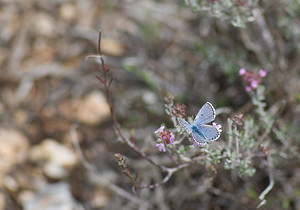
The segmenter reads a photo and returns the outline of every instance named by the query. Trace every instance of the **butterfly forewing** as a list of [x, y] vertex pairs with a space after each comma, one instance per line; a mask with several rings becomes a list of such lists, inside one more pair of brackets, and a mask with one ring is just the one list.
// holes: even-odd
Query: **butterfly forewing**
[[198, 126], [208, 123], [212, 122], [215, 118], [216, 115], [215, 110], [211, 103], [207, 102], [206, 102], [199, 111], [196, 117], [195, 118], [194, 123], [197, 127]]
[[183, 119], [182, 118], [178, 118], [178, 121], [181, 127], [182, 127], [190, 134], [192, 132], [192, 128], [190, 127], [192, 127], [190, 123], [189, 123]]
[[205, 138], [206, 140], [213, 141], [217, 140], [220, 136], [220, 131], [216, 128], [214, 126], [208, 125], [200, 125], [198, 128]]

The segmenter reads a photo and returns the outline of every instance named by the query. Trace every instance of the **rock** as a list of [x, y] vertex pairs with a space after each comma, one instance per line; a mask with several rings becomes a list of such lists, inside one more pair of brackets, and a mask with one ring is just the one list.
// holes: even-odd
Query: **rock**
[[76, 19], [78, 17], [78, 13], [77, 8], [73, 5], [69, 3], [65, 3], [67, 4], [63, 4], [60, 8], [59, 12], [62, 19], [67, 20], [67, 21]]
[[95, 208], [97, 209], [102, 208], [108, 205], [110, 201], [110, 197], [109, 194], [106, 189], [101, 187], [97, 187], [94, 191], [91, 200], [91, 205]]
[[37, 13], [33, 19], [34, 19], [33, 24], [34, 27], [32, 28], [34, 29], [36, 34], [38, 34], [49, 37], [53, 36], [55, 31], [55, 23], [54, 19], [50, 16], [46, 14], [42, 13]]
[[102, 93], [98, 91], [94, 91], [88, 95], [82, 100], [78, 101], [74, 103], [75, 115], [77, 119], [83, 123], [85, 123], [91, 125], [95, 125], [105, 120], [109, 117], [110, 113], [110, 109], [108, 104], [105, 98]]
[[0, 186], [2, 186], [5, 174], [16, 164], [21, 162], [24, 161], [27, 155], [28, 148], [29, 142], [28, 144], [28, 139], [20, 132], [16, 130], [12, 129], [10, 129], [0, 128]]
[[43, 185], [34, 195], [26, 193], [21, 200], [22, 204], [24, 210], [79, 210], [84, 209], [78, 205], [75, 201], [71, 194], [69, 185], [63, 182], [61, 183]]
[[118, 40], [110, 38], [102, 38], [101, 41], [101, 48], [104, 54], [109, 54], [115, 56], [121, 56], [124, 52], [125, 51], [123, 46]]
[[56, 164], [52, 162], [45, 164], [45, 166], [43, 168], [44, 172], [49, 178], [56, 179], [61, 179], [65, 178], [68, 174], [66, 169], [60, 165]]
[[18, 201], [23, 204], [24, 204], [28, 201], [32, 199], [33, 199], [34, 195], [34, 192], [33, 192], [29, 190], [25, 190], [21, 191], [18, 195]]
[[73, 167], [77, 162], [77, 158], [73, 151], [65, 146], [59, 143], [53, 139], [46, 139], [42, 141], [42, 143], [32, 148], [30, 154], [30, 158], [38, 162], [41, 161], [51, 162], [66, 167]]
[[37, 163], [41, 163], [44, 171], [47, 176], [51, 178], [57, 179], [61, 179], [66, 177], [68, 174], [69, 169], [76, 165], [78, 160], [76, 155], [72, 150], [61, 144], [52, 139], [45, 139], [42, 143], [32, 148], [29, 155], [32, 161]]

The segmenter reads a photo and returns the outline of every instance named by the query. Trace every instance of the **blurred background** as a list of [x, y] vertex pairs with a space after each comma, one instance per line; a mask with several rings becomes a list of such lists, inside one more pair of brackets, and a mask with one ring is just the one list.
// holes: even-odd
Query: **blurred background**
[[[163, 186], [152, 190], [144, 189], [133, 194], [130, 183], [122, 173], [114, 157], [115, 152], [127, 156], [131, 168], [138, 172], [143, 183], [159, 182], [164, 174], [151, 166], [128, 147], [121, 143], [114, 133], [108, 104], [104, 96], [102, 87], [95, 77], [100, 69], [96, 62], [86, 59], [87, 55], [96, 54], [98, 31], [102, 31], [102, 51], [115, 79], [112, 88], [116, 113], [125, 134], [135, 133], [137, 145], [150, 156], [166, 157], [157, 153], [153, 133], [162, 123], [170, 124], [169, 118], [164, 112], [164, 95], [173, 94], [176, 100], [187, 105], [187, 115], [194, 115], [205, 102], [209, 101], [217, 108], [224, 108], [225, 112], [217, 117], [226, 132], [226, 118], [238, 112], [247, 113], [251, 108], [251, 101], [238, 74], [240, 68], [267, 70], [269, 76], [265, 80], [267, 105], [277, 108], [275, 114], [279, 124], [286, 128], [286, 137], [293, 140], [295, 149], [299, 153], [300, 113], [300, 62], [299, 58], [300, 36], [300, 2], [295, 0], [284, 2], [278, 1], [258, 2], [253, 9], [254, 21], [246, 22], [244, 27], [235, 27], [227, 16], [211, 15], [209, 11], [202, 12], [182, 0], [173, 1], [169, 0], [108, 0], [0, 0], [0, 210], [19, 210], [124, 209], [256, 209], [258, 195], [268, 184], [268, 175], [259, 169], [253, 177], [240, 178], [234, 173], [220, 167], [214, 177], [207, 174], [205, 168], [198, 165], [181, 171]], [[268, 203], [260, 209], [300, 209], [300, 169], [299, 158], [287, 158], [278, 165], [275, 187], [267, 197]], [[84, 157], [99, 171], [90, 171], [83, 166], [79, 151], [73, 147], [74, 131]], [[227, 141], [224, 134], [219, 141]], [[234, 1], [240, 4], [250, 1]], [[206, 2], [218, 4], [218, 1]]]

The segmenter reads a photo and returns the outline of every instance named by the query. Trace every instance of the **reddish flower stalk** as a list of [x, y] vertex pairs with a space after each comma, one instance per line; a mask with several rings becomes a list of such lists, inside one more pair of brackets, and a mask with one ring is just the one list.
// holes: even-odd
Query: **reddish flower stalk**
[[122, 142], [126, 144], [136, 152], [143, 158], [147, 160], [148, 162], [157, 167], [162, 171], [166, 171], [165, 167], [160, 165], [157, 163], [138, 148], [136, 146], [132, 141], [124, 136], [122, 131], [121, 130], [120, 125], [115, 115], [113, 103], [111, 97], [111, 90], [110, 92], [111, 85], [113, 81], [113, 78], [110, 72], [110, 70], [105, 64], [105, 62], [102, 54], [101, 45], [101, 32], [99, 32], [98, 45], [98, 55], [87, 56], [90, 57], [95, 57], [100, 59], [101, 67], [103, 75], [102, 77], [97, 75], [96, 77], [99, 81], [104, 87], [105, 93], [106, 98], [109, 104], [111, 117], [113, 122], [113, 125], [116, 135], [120, 137]]
[[122, 157], [120, 153], [116, 153], [114, 156], [117, 160], [118, 161], [118, 165], [122, 168], [122, 172], [130, 181], [133, 187], [134, 191], [138, 187], [137, 184], [136, 179], [138, 178], [135, 176], [133, 176], [127, 165], [127, 163], [125, 159], [125, 158]]

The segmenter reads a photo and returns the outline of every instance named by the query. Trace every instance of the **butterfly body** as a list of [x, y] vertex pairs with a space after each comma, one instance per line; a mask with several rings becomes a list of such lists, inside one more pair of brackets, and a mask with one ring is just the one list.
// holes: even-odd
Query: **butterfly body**
[[195, 118], [193, 123], [191, 124], [181, 118], [178, 118], [178, 121], [181, 126], [182, 127], [190, 134], [192, 134], [194, 140], [195, 140], [200, 143], [207, 143], [207, 141], [213, 141], [217, 140], [220, 136], [221, 131], [217, 128], [211, 125], [206, 125], [206, 123], [208, 123], [212, 122], [215, 118], [216, 114], [215, 115], [215, 110], [211, 103], [207, 102], [201, 107], [201, 108]]

